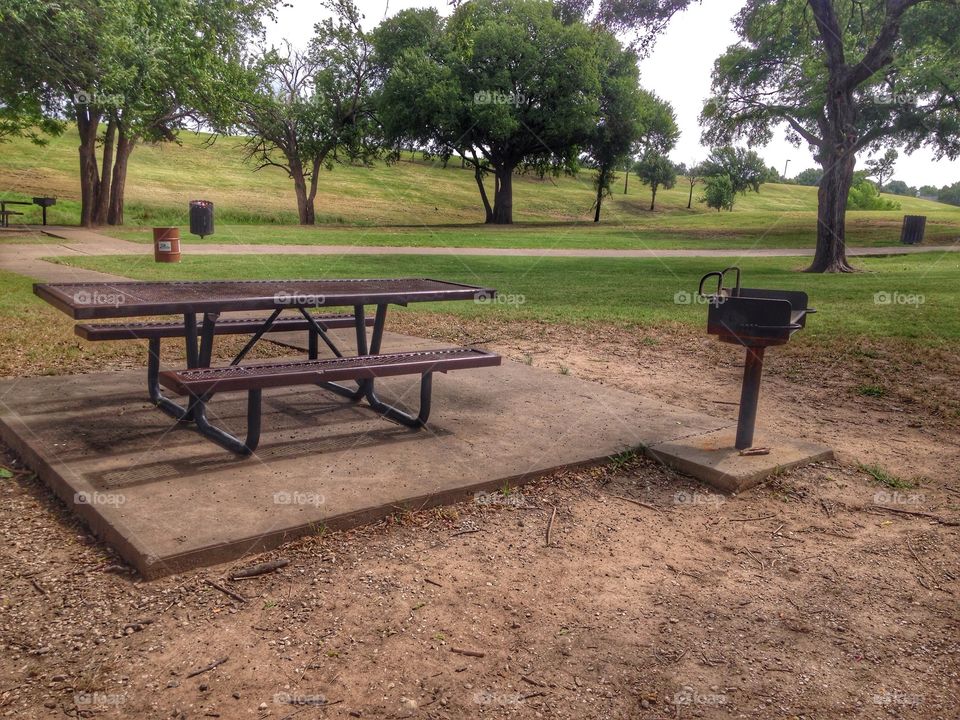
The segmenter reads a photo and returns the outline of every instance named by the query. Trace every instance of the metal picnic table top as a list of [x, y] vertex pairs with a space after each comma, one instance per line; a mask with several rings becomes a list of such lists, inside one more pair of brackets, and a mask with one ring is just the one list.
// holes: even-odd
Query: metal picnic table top
[[226, 281], [149, 281], [73, 283], [39, 283], [34, 285], [34, 294], [75, 319], [95, 319], [197, 313], [204, 313], [310, 307], [403, 304], [415, 302], [486, 299], [495, 296], [494, 289], [426, 278], [387, 278], [383, 279], [325, 279]]

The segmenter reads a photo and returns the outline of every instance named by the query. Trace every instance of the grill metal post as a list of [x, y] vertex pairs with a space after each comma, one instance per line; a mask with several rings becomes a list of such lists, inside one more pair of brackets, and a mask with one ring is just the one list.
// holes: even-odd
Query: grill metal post
[[761, 347], [747, 347], [746, 353], [735, 447], [738, 451], [752, 447], [753, 443], [755, 424], [759, 398], [765, 348]]

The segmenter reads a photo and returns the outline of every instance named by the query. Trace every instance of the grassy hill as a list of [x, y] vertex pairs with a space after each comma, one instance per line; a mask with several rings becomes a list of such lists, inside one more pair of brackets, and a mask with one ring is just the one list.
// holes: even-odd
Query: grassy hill
[[[180, 144], [139, 145], [131, 158], [127, 189], [127, 227], [108, 231], [124, 238], [148, 242], [148, 226], [186, 223], [187, 201], [203, 197], [216, 203], [217, 231], [207, 242], [536, 247], [722, 247], [810, 247], [815, 235], [816, 188], [768, 184], [758, 193], [739, 197], [734, 213], [710, 211], [695, 202], [701, 188], [694, 189], [694, 210], [686, 210], [689, 188], [683, 180], [675, 188], [659, 192], [656, 212], [649, 212], [649, 189], [632, 176], [628, 194], [623, 195], [622, 176], [613, 197], [605, 202], [603, 223], [592, 224], [593, 172], [584, 170], [579, 176], [540, 179], [529, 175], [515, 180], [515, 227], [483, 227], [479, 196], [471, 171], [407, 155], [397, 164], [377, 163], [374, 167], [338, 166], [322, 175], [317, 202], [318, 228], [296, 227], [295, 200], [290, 180], [275, 167], [257, 171], [243, 159], [242, 139], [183, 134]], [[18, 139], [3, 145], [0, 155], [0, 195], [13, 199], [48, 193], [60, 199], [51, 212], [51, 222], [74, 225], [79, 217], [78, 142], [75, 132], [70, 132], [41, 148]], [[850, 244], [869, 246], [897, 244], [903, 213], [928, 215], [927, 243], [946, 243], [960, 237], [960, 209], [921, 199], [890, 196], [902, 205], [900, 211], [848, 213]], [[38, 221], [40, 209], [30, 208], [25, 222]]]

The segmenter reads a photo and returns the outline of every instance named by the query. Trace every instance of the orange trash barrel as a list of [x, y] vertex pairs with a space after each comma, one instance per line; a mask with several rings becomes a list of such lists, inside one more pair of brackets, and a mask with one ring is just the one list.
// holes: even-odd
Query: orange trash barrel
[[180, 262], [181, 256], [179, 227], [163, 227], [161, 228], [153, 228], [154, 249], [155, 261], [160, 262], [176, 263]]

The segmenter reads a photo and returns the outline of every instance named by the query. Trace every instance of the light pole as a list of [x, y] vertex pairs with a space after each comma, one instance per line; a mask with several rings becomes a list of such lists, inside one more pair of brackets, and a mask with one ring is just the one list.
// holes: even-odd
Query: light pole
[[790, 159], [788, 158], [785, 163], [783, 177], [785, 180], [787, 177], [787, 169], [790, 162]]

